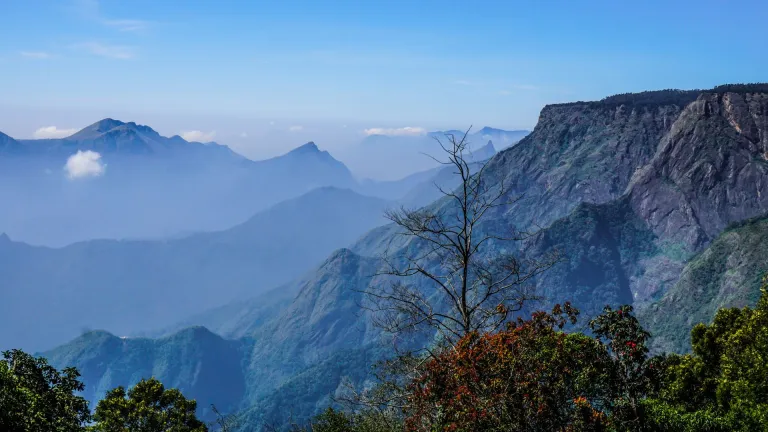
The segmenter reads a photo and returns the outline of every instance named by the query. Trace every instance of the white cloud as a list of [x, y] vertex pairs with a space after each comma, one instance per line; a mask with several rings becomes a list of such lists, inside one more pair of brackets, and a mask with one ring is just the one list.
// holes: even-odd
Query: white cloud
[[124, 60], [132, 59], [136, 57], [136, 53], [134, 47], [104, 44], [97, 42], [87, 42], [74, 46], [84, 50], [94, 55], [109, 58]]
[[105, 26], [110, 27], [122, 32], [139, 32], [145, 30], [150, 25], [149, 21], [133, 19], [115, 19], [107, 18], [102, 12], [99, 0], [75, 0], [75, 5], [79, 10], [80, 14], [86, 19], [98, 22]]
[[79, 149], [77, 153], [69, 157], [64, 168], [69, 178], [74, 179], [88, 177], [95, 177], [103, 175], [107, 166], [101, 162], [101, 156], [99, 153], [89, 150], [83, 151]]
[[365, 129], [364, 132], [367, 135], [377, 135], [400, 136], [420, 136], [426, 134], [426, 130], [421, 127], [403, 127], [401, 128], [373, 128]]
[[130, 19], [117, 19], [113, 20], [105, 19], [101, 21], [105, 25], [116, 29], [122, 32], [139, 32], [144, 30], [148, 27], [149, 23], [147, 21]]
[[45, 127], [42, 127], [38, 129], [33, 133], [33, 137], [37, 139], [64, 138], [72, 135], [78, 131], [77, 129], [60, 129], [55, 126], [49, 126]]
[[22, 57], [33, 59], [49, 59], [53, 57], [53, 55], [49, 53], [45, 52], [41, 52], [37, 51], [33, 52], [29, 51], [21, 51], [20, 53]]
[[217, 133], [214, 131], [208, 132], [204, 132], [197, 130], [193, 130], [189, 131], [184, 131], [180, 133], [180, 136], [187, 141], [194, 142], [203, 142], [203, 143], [212, 141]]
[[290, 132], [295, 132], [300, 131], [304, 129], [304, 127], [299, 125], [293, 125], [295, 126], [291, 126], [289, 129]]

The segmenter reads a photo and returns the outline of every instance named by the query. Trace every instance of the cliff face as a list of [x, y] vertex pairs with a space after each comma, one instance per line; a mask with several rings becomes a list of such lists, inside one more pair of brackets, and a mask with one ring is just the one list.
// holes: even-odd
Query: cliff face
[[728, 224], [762, 214], [768, 209], [768, 165], [766, 161], [768, 145], [768, 93], [730, 93], [705, 93], [685, 108], [661, 141], [658, 151], [651, 162], [633, 179], [629, 194], [635, 212], [645, 220], [657, 235], [685, 244], [693, 250], [698, 250], [719, 234]]
[[[554, 301], [579, 295], [581, 308], [596, 312], [601, 303], [612, 303], [619, 293], [632, 301], [641, 313], [670, 290], [683, 291], [693, 288], [690, 283], [678, 281], [689, 260], [706, 248], [729, 224], [768, 213], [766, 142], [768, 134], [768, 89], [737, 89], [741, 91], [702, 92], [680, 112], [660, 139], [654, 156], [634, 173], [622, 198], [602, 203], [596, 214], [615, 215], [609, 218], [597, 218], [576, 210], [544, 233], [537, 241], [537, 248], [559, 248], [566, 256], [569, 262], [539, 280], [539, 289], [550, 293]], [[594, 231], [587, 241], [573, 242], [589, 233], [591, 224], [598, 222], [603, 227], [601, 231]], [[743, 279], [749, 286], [747, 290], [756, 290], [754, 283]], [[591, 297], [584, 297], [585, 290], [591, 293]], [[728, 302], [710, 307], [715, 309]], [[603, 276], [615, 275], [612, 280]]]
[[630, 105], [608, 106], [590, 103], [547, 106], [542, 111], [537, 125], [533, 132], [513, 148], [503, 151], [492, 160], [489, 166], [490, 175], [498, 181], [503, 179], [510, 188], [510, 195], [523, 197], [497, 217], [506, 218], [522, 228], [533, 224], [545, 226], [566, 215], [580, 203], [604, 203], [622, 195], [635, 171], [649, 162], [655, 153], [662, 137], [667, 133], [682, 109], [679, 105], [662, 103], [654, 106], [634, 106]]

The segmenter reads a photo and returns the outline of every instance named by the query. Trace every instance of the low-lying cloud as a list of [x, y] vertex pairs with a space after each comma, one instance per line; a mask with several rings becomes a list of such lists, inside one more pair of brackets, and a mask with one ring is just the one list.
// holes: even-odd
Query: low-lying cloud
[[192, 130], [190, 131], [185, 131], [181, 132], [180, 136], [185, 140], [191, 142], [201, 142], [203, 143], [213, 141], [216, 134], [216, 131], [205, 132], [197, 130]]
[[364, 132], [367, 136], [374, 135], [402, 136], [418, 136], [425, 135], [427, 132], [425, 128], [419, 127], [404, 127], [400, 128], [373, 128], [365, 129]]
[[296, 132], [301, 131], [305, 128], [302, 126], [298, 125], [294, 125], [295, 126], [291, 126], [289, 129], [290, 132]]
[[101, 156], [99, 153], [89, 150], [83, 151], [78, 149], [78, 152], [68, 158], [65, 167], [65, 172], [70, 179], [74, 179], [90, 177], [97, 177], [104, 174], [106, 166], [101, 160]]
[[78, 131], [77, 129], [60, 129], [55, 126], [46, 126], [38, 129], [33, 133], [33, 137], [37, 139], [48, 139], [63, 138], [68, 137], [72, 135]]

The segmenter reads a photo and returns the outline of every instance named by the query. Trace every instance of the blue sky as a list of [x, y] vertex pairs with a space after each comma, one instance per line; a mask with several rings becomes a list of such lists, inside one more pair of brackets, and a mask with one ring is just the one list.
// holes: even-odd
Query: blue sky
[[723, 83], [765, 81], [768, 64], [765, 48], [768, 3], [761, 1], [471, 1], [316, 1], [0, 0], [0, 130], [20, 138], [30, 138], [39, 127], [78, 128], [106, 116], [147, 123], [166, 134], [197, 130], [254, 156], [278, 152], [284, 147], [310, 139], [325, 141], [328, 148], [358, 138], [365, 128], [386, 127], [461, 128], [472, 124], [508, 128], [533, 128], [542, 105], [555, 102], [598, 99], [614, 93], [665, 88], [704, 88]]

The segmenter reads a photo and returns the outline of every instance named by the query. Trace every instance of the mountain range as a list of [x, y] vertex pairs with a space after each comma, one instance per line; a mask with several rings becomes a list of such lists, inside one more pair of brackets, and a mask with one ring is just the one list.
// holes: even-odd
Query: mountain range
[[[768, 238], [768, 182], [768, 84], [725, 85], [707, 90], [666, 90], [612, 96], [599, 101], [544, 106], [535, 129], [516, 144], [491, 157], [486, 173], [490, 182], [506, 182], [512, 203], [490, 211], [479, 230], [531, 230], [532, 237], [514, 247], [521, 256], [534, 258], [558, 249], [565, 259], [533, 282], [543, 301], [529, 305], [529, 310], [571, 300], [587, 319], [607, 305], [631, 304], [653, 335], [654, 350], [687, 352], [689, 329], [698, 322], [710, 320], [716, 308], [751, 304], [757, 299], [760, 280], [767, 267], [762, 239]], [[195, 326], [158, 338], [121, 339], [103, 332], [90, 332], [45, 354], [55, 366], [78, 366], [95, 393], [118, 384], [130, 385], [150, 372], [194, 394], [201, 407], [216, 402], [241, 413], [252, 431], [268, 424], [301, 421], [326, 406], [347, 382], [362, 386], [369, 378], [370, 364], [391, 354], [393, 341], [380, 331], [359, 305], [361, 289], [375, 289], [388, 280], [376, 275], [383, 251], [421, 250], [425, 245], [402, 237], [395, 225], [382, 225], [331, 254], [320, 266], [279, 287], [278, 294], [227, 305], [184, 321], [182, 325], [207, 324], [222, 334], [216, 335]], [[222, 375], [218, 386], [193, 377], [179, 381], [173, 371], [194, 369]], [[187, 355], [210, 338], [222, 356]], [[149, 345], [165, 356], [146, 356], [136, 363], [126, 361]], [[232, 343], [240, 366], [235, 372], [224, 369], [232, 357]], [[439, 199], [430, 205], [450, 213], [451, 200]], [[419, 279], [412, 281], [428, 294], [435, 287]]]
[[[15, 239], [33, 244], [59, 247], [79, 241], [95, 239], [131, 239], [172, 238], [187, 233], [226, 229], [279, 202], [299, 196], [315, 188], [328, 186], [353, 189], [363, 194], [390, 200], [401, 199], [421, 182], [429, 180], [438, 170], [429, 171], [394, 181], [357, 181], [346, 166], [311, 141], [283, 155], [266, 160], [252, 161], [217, 143], [188, 142], [179, 136], [164, 137], [148, 126], [106, 118], [62, 139], [17, 140], [0, 133], [0, 198], [6, 205], [6, 211], [0, 214], [0, 232], [5, 232]], [[504, 139], [512, 133], [489, 128], [489, 137]], [[489, 155], [487, 146], [478, 150]], [[426, 203], [412, 198], [411, 203]], [[372, 154], [365, 157], [375, 160]]]
[[357, 184], [347, 168], [313, 143], [308, 143], [281, 156], [263, 161], [251, 161], [216, 143], [204, 144], [184, 141], [180, 136], [163, 137], [149, 127], [105, 118], [65, 139], [17, 141], [5, 136], [0, 150], [0, 198], [8, 208], [0, 217], [0, 229], [16, 239], [38, 245], [61, 246], [83, 240], [106, 238], [162, 238], [182, 232], [194, 232], [226, 229], [277, 203], [303, 194], [317, 187], [328, 186], [351, 188]]
[[381, 199], [363, 196], [347, 189], [324, 187], [276, 205], [227, 230], [192, 235], [178, 239], [153, 241], [96, 240], [77, 243], [60, 248], [33, 246], [13, 241], [6, 235], [0, 236], [0, 292], [8, 300], [0, 305], [0, 347], [7, 348], [44, 349], [64, 342], [91, 328], [108, 329], [122, 335], [169, 326], [191, 315], [242, 298], [253, 296], [286, 282], [314, 266], [335, 249], [350, 243], [369, 229], [386, 222], [382, 215], [389, 203]]
[[[348, 165], [353, 172], [364, 172], [370, 177], [380, 180], [396, 180], [417, 172], [425, 171], [439, 166], [435, 159], [442, 160], [442, 151], [435, 139], [439, 137], [445, 144], [447, 135], [453, 135], [457, 140], [462, 138], [467, 131], [450, 130], [446, 131], [421, 132], [409, 135], [389, 135], [382, 133], [373, 133], [365, 137], [360, 144], [341, 151], [338, 156]], [[472, 151], [480, 151], [490, 140], [496, 148], [501, 149], [514, 145], [530, 132], [525, 130], [518, 130], [508, 131], [487, 127], [474, 131], [470, 130], [467, 136], [468, 148]]]

